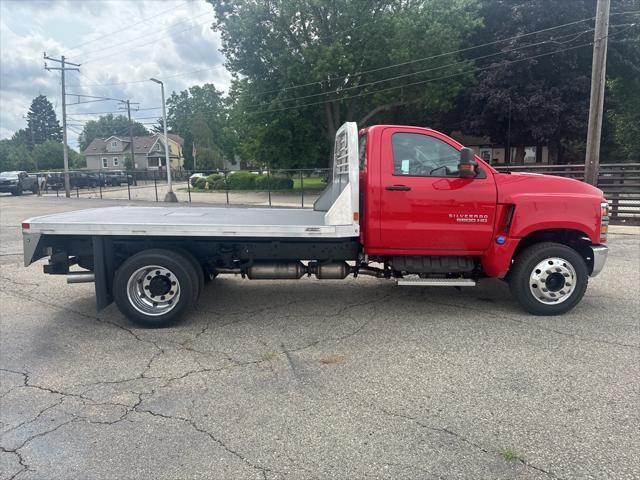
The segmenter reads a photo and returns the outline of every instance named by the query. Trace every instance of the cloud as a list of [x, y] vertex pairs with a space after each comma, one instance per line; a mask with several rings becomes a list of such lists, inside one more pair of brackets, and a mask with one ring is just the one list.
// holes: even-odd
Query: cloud
[[[26, 124], [24, 118], [32, 99], [39, 94], [45, 94], [56, 107], [56, 114], [61, 120], [60, 75], [58, 71], [46, 72], [43, 67], [43, 51], [55, 58], [64, 53], [70, 61], [81, 64], [80, 71], [67, 73], [67, 93], [131, 100], [138, 103], [141, 110], [161, 106], [159, 86], [147, 80], [152, 76], [164, 80], [167, 97], [173, 91], [180, 91], [197, 84], [212, 83], [220, 90], [228, 89], [231, 76], [223, 67], [224, 59], [220, 51], [220, 34], [212, 31], [213, 9], [204, 0], [115, 2], [105, 1], [31, 1], [3, 0], [0, 5], [0, 138], [7, 138]], [[68, 97], [69, 142], [72, 147], [77, 147], [77, 136], [82, 124], [99, 116], [87, 112], [118, 112], [119, 102], [109, 101], [72, 105], [78, 101], [78, 97]], [[161, 109], [136, 111], [133, 116], [144, 123], [154, 123]]]

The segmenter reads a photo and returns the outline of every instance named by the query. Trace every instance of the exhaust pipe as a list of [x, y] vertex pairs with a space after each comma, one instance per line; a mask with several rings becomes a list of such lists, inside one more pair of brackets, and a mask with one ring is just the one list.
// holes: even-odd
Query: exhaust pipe
[[67, 284], [88, 283], [95, 283], [95, 274], [92, 272], [73, 272], [66, 275]]

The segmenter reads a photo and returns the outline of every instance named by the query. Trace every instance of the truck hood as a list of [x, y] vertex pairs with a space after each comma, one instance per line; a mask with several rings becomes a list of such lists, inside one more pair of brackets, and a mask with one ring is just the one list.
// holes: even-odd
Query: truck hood
[[522, 238], [536, 231], [553, 229], [574, 230], [589, 238], [593, 244], [600, 243], [601, 203], [604, 199], [603, 192], [599, 189], [577, 180], [548, 175], [521, 173], [504, 174], [500, 173], [494, 176], [497, 189], [498, 203], [515, 206], [509, 233], [513, 237]]
[[495, 178], [498, 192], [498, 203], [515, 203], [513, 200], [522, 195], [559, 196], [569, 199], [574, 196], [585, 197], [583, 196], [592, 197], [599, 202], [604, 199], [604, 194], [600, 189], [588, 184], [574, 179], [556, 176], [522, 172], [508, 174], [502, 173], [495, 174]]

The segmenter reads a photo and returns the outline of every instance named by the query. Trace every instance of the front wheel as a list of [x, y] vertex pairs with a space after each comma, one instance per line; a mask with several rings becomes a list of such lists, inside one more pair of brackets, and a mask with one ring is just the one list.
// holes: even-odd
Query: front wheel
[[535, 315], [557, 315], [567, 312], [577, 305], [583, 297], [587, 287], [589, 274], [586, 263], [580, 254], [568, 246], [550, 242], [546, 242], [532, 245], [521, 252], [516, 258], [509, 276], [510, 290], [519, 303], [526, 311]]
[[197, 287], [194, 283], [195, 273], [189, 260], [179, 253], [161, 249], [153, 249], [140, 252], [127, 259], [117, 270], [114, 279], [113, 287], [114, 299], [121, 312], [134, 323], [145, 327], [160, 328], [172, 325], [195, 303], [197, 295]]

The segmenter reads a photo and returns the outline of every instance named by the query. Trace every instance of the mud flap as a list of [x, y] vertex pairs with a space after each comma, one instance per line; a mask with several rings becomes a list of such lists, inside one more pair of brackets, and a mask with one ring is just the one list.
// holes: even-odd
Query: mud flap
[[92, 236], [95, 281], [95, 290], [97, 309], [99, 311], [105, 308], [113, 302], [112, 289], [114, 274], [114, 264], [113, 245], [111, 239], [99, 236]]

